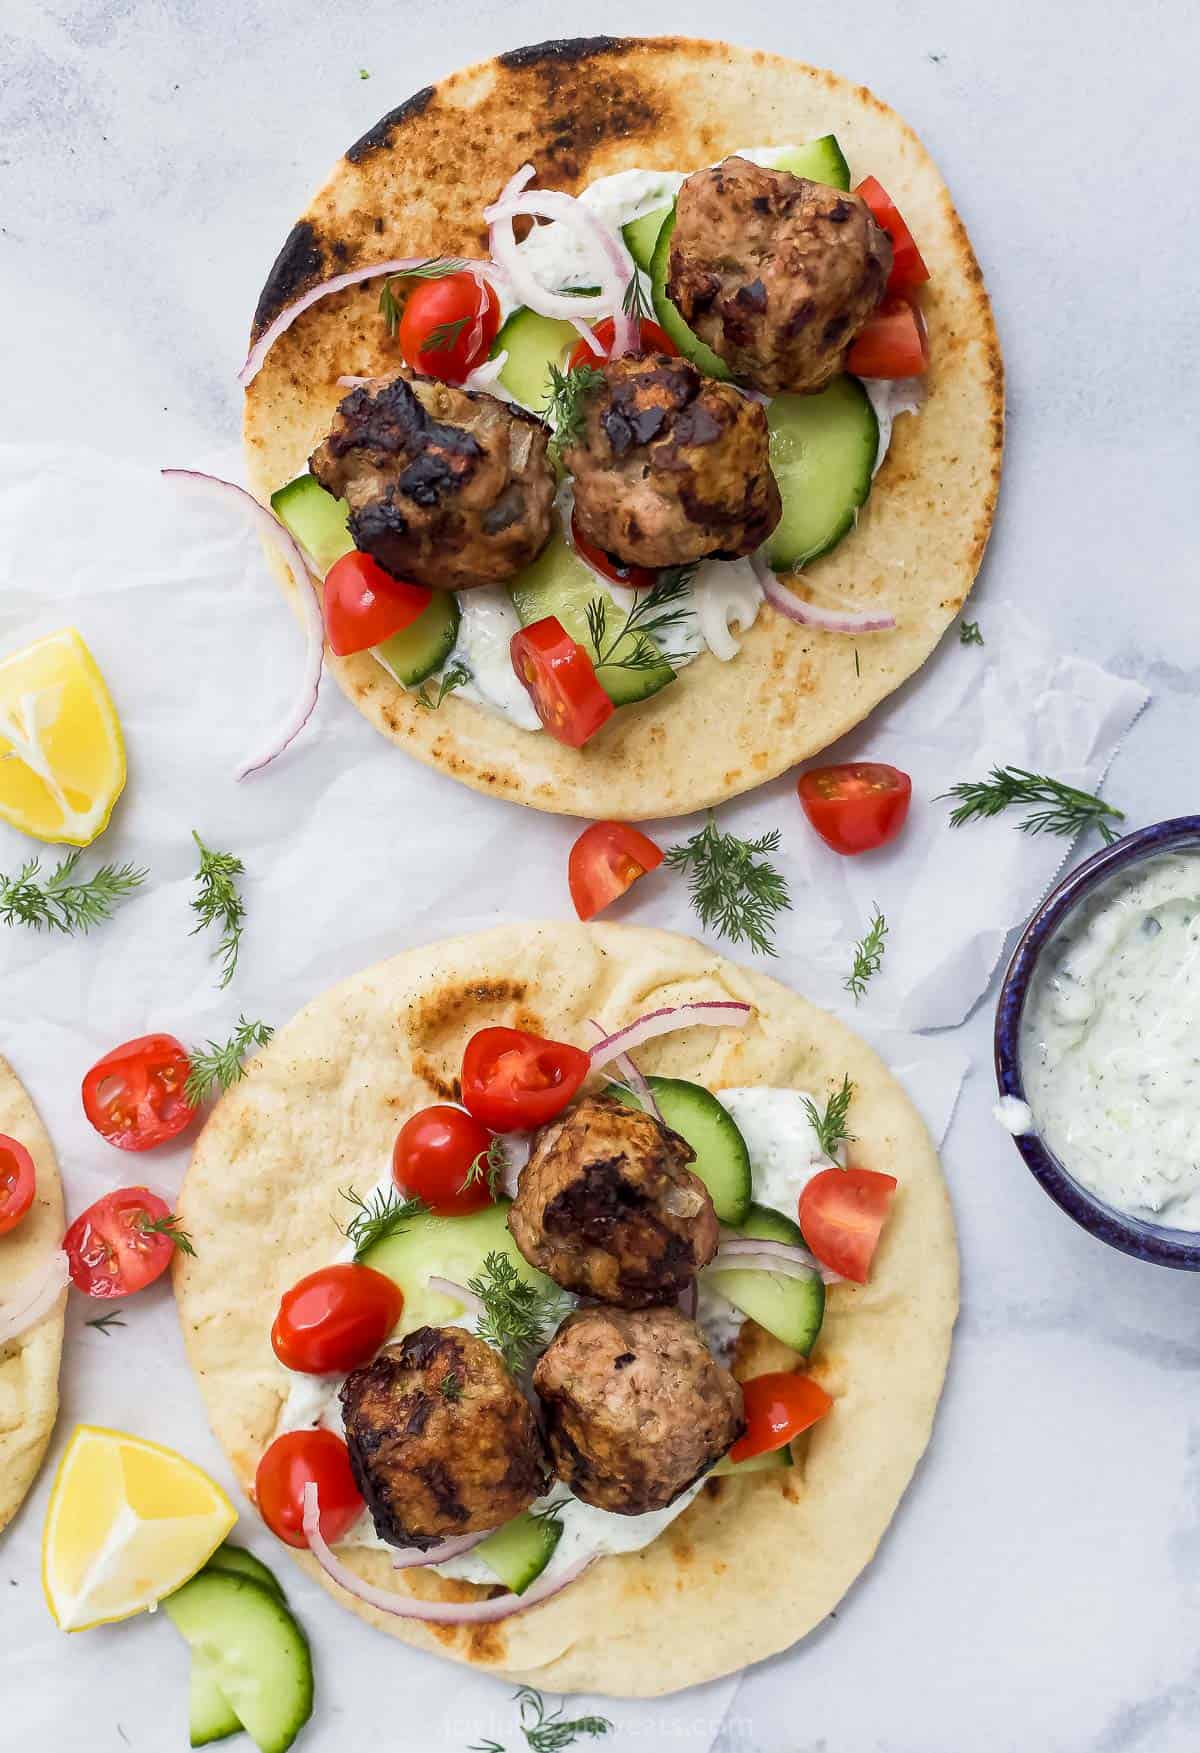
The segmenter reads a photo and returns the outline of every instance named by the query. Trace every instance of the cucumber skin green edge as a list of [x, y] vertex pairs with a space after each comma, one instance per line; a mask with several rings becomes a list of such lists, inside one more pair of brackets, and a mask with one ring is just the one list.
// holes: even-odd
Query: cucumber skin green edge
[[304, 1629], [283, 1601], [262, 1583], [242, 1573], [210, 1569], [206, 1566], [160, 1604], [194, 1654], [199, 1647], [206, 1667], [210, 1667], [220, 1689], [220, 1664], [208, 1654], [210, 1649], [220, 1649], [219, 1639], [214, 1638], [211, 1645], [196, 1643], [180, 1623], [179, 1610], [189, 1597], [212, 1592], [212, 1586], [228, 1592], [233, 1599], [242, 1594], [255, 1597], [268, 1609], [277, 1626], [285, 1621], [287, 1631], [294, 1635], [300, 1660], [297, 1708], [293, 1717], [266, 1746], [265, 1753], [286, 1753], [313, 1713], [314, 1686], [310, 1644]]

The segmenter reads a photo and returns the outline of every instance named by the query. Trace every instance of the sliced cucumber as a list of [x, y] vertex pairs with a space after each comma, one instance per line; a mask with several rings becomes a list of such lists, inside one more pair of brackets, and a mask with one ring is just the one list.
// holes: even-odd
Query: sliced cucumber
[[791, 1447], [786, 1446], [760, 1454], [740, 1462], [733, 1461], [728, 1454], [722, 1457], [710, 1471], [710, 1476], [726, 1476], [739, 1477], [764, 1471], [772, 1471], [790, 1468], [793, 1464]]
[[867, 393], [857, 378], [843, 374], [816, 395], [777, 395], [767, 407], [771, 466], [782, 496], [782, 516], [767, 544], [766, 559], [777, 572], [797, 567], [832, 549], [854, 525], [858, 511], [870, 493], [878, 445], [878, 422]]
[[580, 338], [570, 322], [545, 317], [525, 307], [518, 307], [507, 319], [498, 333], [492, 353], [504, 350], [509, 354], [498, 380], [524, 407], [539, 413], [545, 409], [550, 391], [550, 366], [561, 367], [569, 350]]
[[[691, 1167], [708, 1188], [718, 1219], [729, 1225], [741, 1225], [750, 1209], [752, 1181], [750, 1158], [741, 1132], [719, 1099], [702, 1086], [687, 1081], [653, 1076], [647, 1079], [664, 1123], [684, 1138], [697, 1154]], [[625, 1086], [611, 1085], [608, 1092], [632, 1106], [642, 1106]]]
[[240, 1720], [222, 1691], [215, 1673], [205, 1657], [193, 1653], [189, 1679], [189, 1729], [190, 1745], [195, 1749], [240, 1732], [242, 1728]]
[[850, 189], [850, 174], [848, 165], [835, 135], [828, 134], [782, 154], [776, 159], [773, 167], [843, 191]]
[[728, 379], [731, 373], [724, 361], [691, 330], [667, 294], [666, 285], [669, 269], [670, 244], [675, 225], [676, 210], [673, 204], [662, 223], [654, 248], [649, 269], [652, 302], [658, 322], [682, 354], [704, 374], [717, 379]]
[[313, 1688], [311, 1659], [307, 1640], [289, 1610], [269, 1589], [248, 1577], [205, 1569], [162, 1603], [164, 1610], [209, 1672], [228, 1705], [263, 1753], [286, 1753], [312, 1712]]
[[545, 1568], [558, 1544], [562, 1531], [562, 1522], [546, 1517], [537, 1517], [526, 1510], [502, 1526], [473, 1549], [473, 1555], [483, 1560], [512, 1593], [520, 1595]]
[[442, 667], [455, 647], [461, 618], [457, 599], [451, 591], [434, 591], [430, 603], [410, 625], [372, 650], [396, 680], [406, 687], [417, 685]]
[[[818, 1273], [802, 1279], [757, 1270], [737, 1269], [708, 1270], [704, 1276], [707, 1284], [782, 1343], [807, 1356], [822, 1326], [825, 1300], [824, 1285]], [[803, 1245], [799, 1226], [771, 1208], [752, 1203], [740, 1229], [745, 1236]]]
[[671, 205], [665, 205], [627, 223], [622, 229], [623, 239], [636, 265], [644, 271], [649, 272], [656, 242], [665, 219], [672, 211]]
[[281, 1601], [285, 1599], [284, 1592], [270, 1569], [249, 1550], [224, 1542], [212, 1555], [207, 1562], [206, 1569], [248, 1576], [276, 1594]]
[[621, 626], [624, 616], [598, 582], [595, 574], [578, 557], [557, 533], [533, 563], [508, 587], [523, 626], [553, 615], [568, 633], [596, 662], [599, 655], [588, 622], [588, 604], [599, 603], [604, 616], [606, 663], [597, 667], [597, 678], [612, 701], [619, 706], [642, 700], [662, 689], [675, 679], [675, 670], [665, 661], [645, 667], [625, 668], [620, 665], [648, 636], [625, 634], [610, 652], [607, 648]]
[[391, 1277], [404, 1292], [403, 1316], [396, 1330], [397, 1337], [426, 1325], [437, 1326], [456, 1319], [463, 1312], [460, 1304], [427, 1288], [430, 1275], [443, 1276], [464, 1285], [482, 1269], [486, 1256], [495, 1250], [506, 1254], [524, 1279], [542, 1289], [553, 1289], [549, 1280], [526, 1263], [507, 1229], [508, 1200], [467, 1215], [444, 1218], [426, 1212], [409, 1220], [404, 1229], [380, 1241], [364, 1254], [362, 1262]]
[[347, 527], [349, 509], [346, 501], [336, 499], [324, 489], [310, 473], [305, 473], [287, 484], [272, 495], [270, 503], [272, 509], [317, 565], [322, 574], [355, 545]]

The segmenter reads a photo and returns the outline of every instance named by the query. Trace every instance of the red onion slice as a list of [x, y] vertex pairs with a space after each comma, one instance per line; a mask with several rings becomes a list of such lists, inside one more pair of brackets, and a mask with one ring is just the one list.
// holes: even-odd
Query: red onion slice
[[466, 1287], [450, 1279], [437, 1275], [431, 1275], [427, 1280], [427, 1287], [432, 1291], [461, 1303], [467, 1311], [477, 1316], [481, 1315], [485, 1312], [482, 1300]]
[[677, 1304], [680, 1311], [689, 1319], [696, 1320], [698, 1308], [698, 1284], [695, 1278], [680, 1292]]
[[316, 706], [323, 662], [323, 620], [315, 589], [316, 580], [302, 549], [279, 519], [242, 487], [196, 470], [163, 469], [162, 477], [235, 504], [278, 549], [292, 576], [295, 600], [300, 610], [306, 640], [303, 677], [293, 707], [260, 752], [245, 760], [234, 775], [239, 781], [268, 766], [290, 745], [307, 723]]
[[503, 1192], [511, 1199], [516, 1197], [520, 1174], [531, 1154], [532, 1134], [527, 1133], [496, 1134], [490, 1149], [503, 1162], [502, 1179]]
[[0, 1303], [0, 1346], [12, 1341], [38, 1324], [55, 1306], [67, 1285], [69, 1278], [67, 1254], [60, 1249], [51, 1253], [42, 1264], [26, 1275]]
[[752, 1013], [752, 1006], [738, 1001], [695, 1001], [677, 1006], [661, 1008], [646, 1014], [597, 1043], [590, 1051], [592, 1070], [600, 1070], [618, 1057], [659, 1036], [693, 1026], [743, 1026]]
[[786, 586], [759, 556], [755, 554], [751, 561], [762, 585], [764, 594], [777, 610], [798, 624], [834, 633], [855, 634], [894, 629], [897, 624], [895, 616], [886, 611], [859, 611], [846, 608], [832, 610], [821, 608], [800, 598]]
[[737, 1252], [731, 1256], [725, 1247], [721, 1247], [710, 1264], [712, 1270], [748, 1270], [772, 1272], [787, 1278], [810, 1278], [814, 1275], [816, 1268], [798, 1261], [756, 1252]]
[[[752, 1256], [757, 1260], [783, 1262], [802, 1268], [804, 1274], [818, 1273], [826, 1284], [845, 1282], [842, 1275], [825, 1266], [807, 1249], [797, 1244], [790, 1244], [748, 1236], [741, 1232], [722, 1229], [721, 1238], [716, 1261], [730, 1268], [750, 1265]], [[756, 1268], [775, 1270], [774, 1265]]]
[[460, 1602], [427, 1601], [395, 1594], [366, 1583], [336, 1558], [320, 1532], [318, 1490], [315, 1482], [307, 1482], [303, 1492], [303, 1528], [312, 1554], [327, 1576], [354, 1597], [384, 1613], [403, 1618], [450, 1624], [490, 1623], [523, 1612], [554, 1596], [580, 1576], [592, 1559], [582, 1559], [555, 1578], [538, 1577], [521, 1596], [507, 1593], [489, 1599]]
[[396, 1549], [393, 1558], [393, 1569], [398, 1570], [441, 1563], [465, 1554], [486, 1539], [493, 1530], [485, 1530], [447, 1539], [425, 1550], [412, 1547]]
[[[482, 215], [489, 228], [489, 248], [496, 263], [501, 267], [520, 301], [542, 315], [570, 322], [583, 334], [582, 319], [612, 316], [614, 324], [613, 358], [638, 348], [640, 333], [636, 319], [624, 310], [625, 293], [637, 270], [622, 240], [605, 226], [597, 214], [573, 196], [558, 190], [524, 190], [535, 174], [532, 165], [525, 165]], [[599, 271], [600, 293], [577, 296], [544, 288], [533, 272], [532, 264], [516, 242], [511, 221], [518, 216], [549, 219], [569, 228], [589, 251]], [[589, 335], [588, 344], [598, 351]]]

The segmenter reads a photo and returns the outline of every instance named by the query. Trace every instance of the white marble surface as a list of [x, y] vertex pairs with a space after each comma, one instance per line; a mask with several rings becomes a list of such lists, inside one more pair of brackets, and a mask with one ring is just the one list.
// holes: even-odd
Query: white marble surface
[[[757, 1669], [738, 1694], [721, 1743], [725, 1753], [1127, 1753], [1185, 1753], [1200, 1737], [1200, 1417], [1190, 1403], [1200, 1359], [1200, 1285], [1111, 1254], [1048, 1204], [990, 1118], [990, 1003], [954, 1034], [975, 1061], [946, 1150], [964, 1254], [964, 1307], [949, 1384], [930, 1454], [874, 1565], [831, 1622], [794, 1653]], [[1140, 822], [1193, 809], [1200, 622], [1195, 605], [1197, 157], [1193, 80], [1200, 30], [1183, 0], [1169, 6], [866, 4], [803, 18], [784, 5], [744, 0], [732, 35], [849, 72], [898, 105], [936, 154], [959, 200], [993, 292], [1009, 371], [1010, 443], [999, 524], [973, 614], [1009, 596], [1050, 620], [1062, 647], [1147, 682], [1155, 697], [1114, 767], [1108, 790]], [[5, 440], [108, 449], [112, 410], [134, 399], [145, 413], [132, 461], [230, 462], [245, 318], [275, 248], [319, 173], [382, 111], [461, 61], [555, 34], [672, 28], [678, 8], [490, 3], [467, 16], [377, 0], [311, 6], [190, 0], [5, 1], [0, 22], [0, 310], [22, 314], [3, 329]], [[0, 1747], [168, 1750], [177, 1745], [183, 1649], [150, 1623], [68, 1644], [47, 1630], [27, 1554], [29, 1515], [0, 1546]], [[288, 1583], [324, 1654], [322, 1746], [464, 1747], [481, 1729], [519, 1744], [502, 1706], [486, 1725], [453, 1723], [452, 1674], [437, 1735], [407, 1715], [404, 1659], [394, 1650], [378, 1696], [346, 1683], [334, 1652], [354, 1628], [293, 1578]], [[95, 975], [82, 965], [71, 1012], [29, 1015], [39, 945], [4, 961], [0, 1026], [33, 1030], [41, 1046], [80, 1028], [99, 1050], [144, 1014], [156, 972], [139, 962], [132, 912]], [[362, 963], [386, 941], [378, 915], [359, 927], [319, 894], [308, 917], [264, 912], [241, 990], [286, 1015], [291, 995], [276, 973], [299, 954], [327, 980]], [[391, 809], [420, 810], [442, 782], [380, 758], [366, 727], [338, 713], [304, 780], [353, 827], [355, 802], [340, 780], [352, 754]], [[219, 1465], [201, 1446], [169, 1301], [137, 1311], [162, 1335], [162, 1369], [142, 1387], [156, 1433]], [[240, 851], [287, 826], [304, 849], [304, 796], [293, 784], [229, 799], [217, 825]], [[451, 870], [447, 922], [465, 929], [519, 904], [519, 880], [484, 888], [448, 826], [428, 854]], [[31, 538], [0, 604], [0, 648], [39, 625], [38, 544]], [[140, 664], [150, 700], [170, 691], [171, 618], [149, 592]], [[709, 1721], [718, 1704], [701, 1696], [627, 1724], [613, 1747], [670, 1744], [670, 1722]], [[95, 1410], [93, 1376], [114, 1367], [120, 1341], [84, 1335], [86, 1365], [68, 1379], [64, 1421]], [[546, 821], [529, 840], [529, 862], [560, 869], [570, 826]], [[56, 1111], [50, 1088], [38, 1092], [67, 1159], [90, 1149], [79, 1118]], [[479, 846], [499, 845], [512, 820], [504, 805], [469, 800]], [[235, 585], [252, 634], [271, 639], [272, 613], [248, 578]], [[694, 0], [685, 22], [696, 33], [731, 34], [729, 9]], [[184, 831], [208, 746], [180, 768], [177, 825]], [[183, 850], [151, 904], [181, 907], [190, 864]], [[87, 630], [107, 670], [129, 674], [130, 651], [107, 648], [103, 626]], [[182, 1019], [193, 1030], [228, 1020], [210, 991]], [[206, 743], [240, 751], [245, 729], [218, 714]], [[223, 637], [198, 614], [188, 639]]]

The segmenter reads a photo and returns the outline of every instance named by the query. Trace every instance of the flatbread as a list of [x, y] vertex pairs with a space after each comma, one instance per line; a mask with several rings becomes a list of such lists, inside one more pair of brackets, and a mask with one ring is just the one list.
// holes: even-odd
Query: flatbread
[[[0, 1348], [0, 1531], [14, 1517], [39, 1470], [57, 1415], [59, 1370], [65, 1320], [66, 1293], [37, 1325]], [[36, 1269], [60, 1246], [65, 1224], [62, 1186], [52, 1144], [27, 1092], [7, 1062], [0, 1057], [0, 1132], [22, 1143], [34, 1158], [37, 1180], [35, 1200], [28, 1214], [13, 1231], [0, 1237], [0, 1297]]]
[[[801, 628], [765, 605], [734, 662], [704, 655], [651, 700], [619, 711], [590, 746], [578, 752], [453, 696], [436, 712], [424, 710], [367, 654], [327, 659], [343, 692], [378, 729], [408, 752], [477, 789], [542, 809], [581, 816], [638, 818], [689, 813], [754, 787], [830, 745], [917, 670], [961, 608], [980, 566], [996, 502], [1003, 434], [1003, 371], [988, 297], [967, 234], [931, 158], [906, 123], [867, 90], [822, 70], [728, 44], [677, 38], [600, 38], [543, 43], [459, 72], [395, 108], [347, 152], [284, 244], [264, 287], [254, 319], [255, 337], [305, 288], [352, 266], [411, 254], [486, 254], [481, 208], [524, 160], [534, 162], [541, 185], [576, 191], [599, 176], [630, 167], [693, 169], [745, 146], [796, 143], [835, 131], [856, 176], [877, 174], [908, 220], [933, 276], [922, 294], [933, 352], [922, 413], [897, 420], [889, 454], [855, 532], [809, 571], [817, 601], [889, 608], [900, 622], [895, 631], [853, 638]], [[402, 363], [378, 316], [376, 280], [316, 304], [278, 341], [246, 394], [244, 428], [249, 484], [263, 498], [304, 469], [341, 396], [338, 375], [386, 373]]]
[[[695, 1504], [642, 1553], [603, 1559], [555, 1599], [498, 1624], [474, 1627], [424, 1626], [377, 1613], [331, 1585], [331, 1593], [363, 1618], [409, 1643], [546, 1689], [632, 1696], [666, 1693], [724, 1674], [788, 1646], [827, 1616], [874, 1553], [927, 1442], [945, 1371], [957, 1305], [958, 1265], [953, 1218], [934, 1149], [914, 1107], [877, 1057], [843, 1025], [763, 974], [740, 968], [695, 941], [662, 932], [624, 927], [551, 924], [508, 927], [403, 954], [339, 985], [301, 1011], [219, 1104], [198, 1140], [179, 1203], [197, 1255], [176, 1260], [176, 1293], [186, 1345], [215, 1432], [247, 1490], [289, 1387], [271, 1351], [269, 1332], [283, 1290], [336, 1254], [340, 1189], [368, 1190], [388, 1161], [396, 1129], [417, 1108], [454, 1095], [463, 1046], [477, 1027], [512, 1023], [567, 1040], [590, 1040], [589, 1018], [613, 1028], [656, 1006], [700, 998], [738, 998], [756, 1007], [744, 1030], [690, 1029], [640, 1050], [642, 1069], [728, 1087], [756, 1082], [805, 1088], [821, 1098], [851, 1076], [855, 1161], [896, 1174], [901, 1184], [868, 1287], [833, 1286], [812, 1368], [838, 1402], [787, 1473], [709, 1482]], [[473, 1598], [473, 1587], [413, 1571], [393, 1572], [387, 1553], [347, 1549], [340, 1555], [375, 1585], [452, 1599]], [[794, 1365], [795, 1357], [763, 1336], [756, 1368]], [[292, 1556], [326, 1581], [307, 1553]]]

